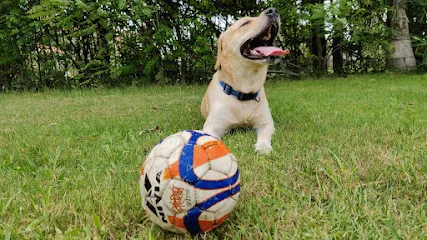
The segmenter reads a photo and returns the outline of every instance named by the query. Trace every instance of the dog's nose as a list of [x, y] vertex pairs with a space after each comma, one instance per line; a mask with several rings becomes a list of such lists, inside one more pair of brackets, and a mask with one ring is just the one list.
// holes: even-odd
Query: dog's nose
[[264, 12], [264, 14], [268, 16], [269, 17], [274, 18], [278, 18], [279, 14], [278, 16], [278, 12], [276, 8], [271, 7], [271, 8], [266, 9]]

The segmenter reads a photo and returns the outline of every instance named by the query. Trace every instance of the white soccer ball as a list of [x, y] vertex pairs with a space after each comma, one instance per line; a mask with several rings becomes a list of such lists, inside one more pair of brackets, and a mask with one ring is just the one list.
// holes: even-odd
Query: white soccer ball
[[187, 130], [170, 136], [166, 138], [152, 149], [141, 168], [140, 185], [143, 207], [150, 219], [164, 229], [178, 233], [184, 233], [189, 232], [194, 234], [211, 230], [223, 223], [230, 214], [235, 205], [239, 195], [240, 187], [240, 179], [237, 160], [227, 147], [218, 139], [199, 131]]

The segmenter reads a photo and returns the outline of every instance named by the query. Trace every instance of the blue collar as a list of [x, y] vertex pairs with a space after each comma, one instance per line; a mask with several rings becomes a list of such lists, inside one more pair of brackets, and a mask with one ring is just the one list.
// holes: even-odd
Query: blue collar
[[226, 95], [231, 95], [235, 96], [238, 100], [243, 101], [252, 100], [256, 100], [258, 103], [260, 100], [258, 96], [259, 91], [255, 93], [243, 93], [235, 90], [228, 84], [222, 81], [219, 81], [220, 84], [223, 89], [224, 93], [228, 94]]

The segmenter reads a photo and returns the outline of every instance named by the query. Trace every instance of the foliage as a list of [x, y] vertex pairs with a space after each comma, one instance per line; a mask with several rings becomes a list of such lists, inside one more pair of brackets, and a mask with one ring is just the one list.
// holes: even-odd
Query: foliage
[[423, 38], [415, 36], [413, 38], [415, 49], [415, 54], [418, 58], [420, 62], [420, 67], [426, 69], [427, 69], [427, 38]]
[[[342, 71], [346, 73], [380, 71], [384, 71], [384, 60], [388, 52], [389, 32], [386, 26], [386, 15], [390, 8], [386, 0], [334, 0], [330, 1], [318, 0], [294, 0], [286, 1], [272, 0], [266, 1], [242, 0], [237, 3], [222, 0], [208, 1], [112, 0], [39, 0], [35, 1], [23, 0], [2, 0], [0, 4], [0, 89], [25, 89], [58, 88], [135, 85], [151, 83], [174, 84], [206, 83], [210, 80], [215, 62], [216, 48], [216, 39], [235, 19], [245, 15], [256, 15], [269, 6], [278, 7], [282, 21], [282, 28], [279, 38], [280, 47], [291, 49], [291, 54], [274, 67], [279, 70], [289, 69], [296, 74], [323, 73], [324, 69], [318, 65], [326, 65], [331, 56], [339, 51], [338, 57], [343, 59]], [[411, 0], [408, 4], [408, 15], [411, 19], [410, 26], [414, 36], [424, 41], [426, 37], [426, 3], [422, 0]], [[422, 63], [422, 56], [418, 54], [418, 61]]]
[[408, 0], [408, 10], [407, 12], [410, 25], [410, 29], [413, 36], [414, 49], [414, 53], [419, 64], [421, 69], [427, 70], [427, 10], [427, 2], [422, 0]]
[[288, 47], [291, 51], [291, 61], [295, 64], [305, 67], [305, 71], [315, 69], [313, 59], [318, 57], [312, 55], [310, 50], [314, 47], [311, 41], [313, 37], [311, 28], [322, 30], [317, 33], [325, 36], [327, 51], [324, 53], [322, 61], [327, 62], [336, 50], [332, 47], [334, 38], [340, 39], [338, 47], [342, 52], [344, 60], [344, 67], [343, 71], [347, 73], [381, 71], [385, 69], [385, 60], [389, 43], [389, 33], [383, 16], [387, 13], [387, 4], [383, 1], [365, 1], [361, 2], [356, 0], [339, 0], [331, 1], [327, 4], [315, 0], [299, 1], [271, 1], [273, 5], [278, 8], [282, 17], [282, 33], [284, 37], [284, 41], [283, 45]]
[[385, 1], [381, 0], [373, 1], [359, 1], [351, 0], [346, 3], [346, 13], [343, 15], [346, 16], [348, 41], [345, 47], [347, 52], [348, 60], [345, 64], [348, 72], [362, 72], [385, 71], [385, 59], [387, 58], [391, 33], [387, 27], [384, 18], [387, 14], [388, 8]]

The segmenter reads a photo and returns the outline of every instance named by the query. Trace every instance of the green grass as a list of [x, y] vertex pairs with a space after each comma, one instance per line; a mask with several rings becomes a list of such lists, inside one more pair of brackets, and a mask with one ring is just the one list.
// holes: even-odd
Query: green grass
[[[229, 219], [220, 227], [199, 237], [205, 239], [394, 239], [427, 238], [427, 75], [403, 75], [383, 74], [355, 76], [343, 79], [325, 79], [297, 81], [272, 81], [267, 84], [267, 92], [276, 126], [273, 142], [274, 153], [269, 156], [259, 156], [251, 149], [256, 137], [254, 131], [238, 131], [222, 138], [238, 159], [242, 180], [241, 194], [237, 205]], [[169, 86], [104, 90], [64, 91], [49, 91], [42, 93], [10, 93], [0, 95], [0, 239], [41, 238], [71, 239], [92, 238], [115, 239], [134, 238], [138, 239], [191, 238], [165, 232], [148, 221], [142, 209], [138, 185], [139, 169], [148, 151], [161, 139], [173, 133], [186, 129], [201, 129], [204, 124], [198, 108], [206, 86], [174, 87]]]

